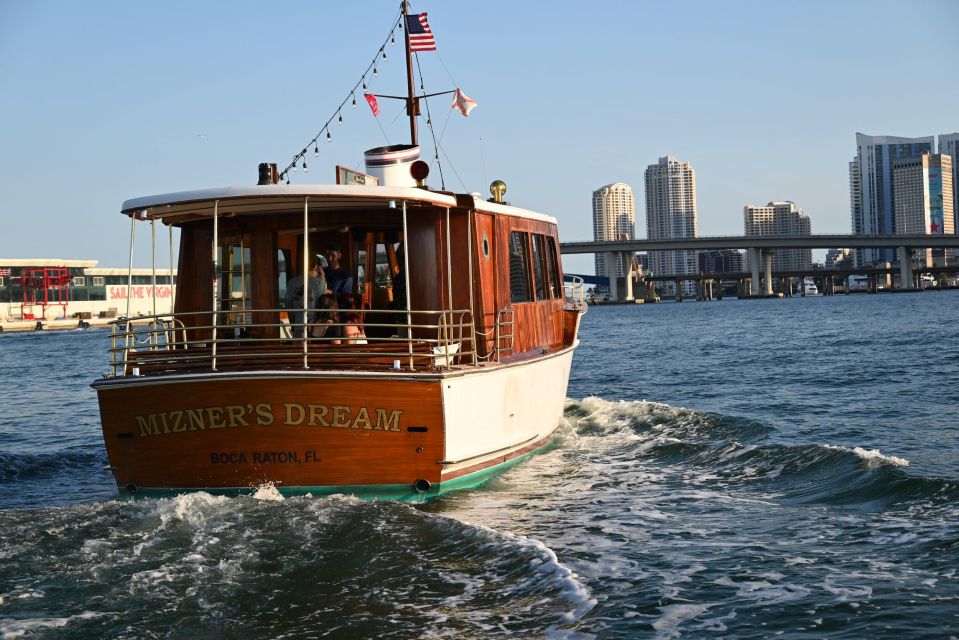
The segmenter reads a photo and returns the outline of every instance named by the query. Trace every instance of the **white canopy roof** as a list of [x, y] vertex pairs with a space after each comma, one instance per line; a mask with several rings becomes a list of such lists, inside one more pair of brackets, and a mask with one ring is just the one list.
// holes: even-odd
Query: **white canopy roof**
[[260, 186], [225, 187], [147, 196], [124, 201], [121, 212], [130, 216], [145, 212], [146, 217], [166, 218], [171, 217], [212, 217], [214, 204], [218, 203], [218, 214], [225, 215], [302, 211], [307, 197], [311, 209], [344, 209], [366, 207], [388, 207], [391, 201], [398, 205], [402, 201], [416, 205], [453, 207], [457, 204], [454, 196], [417, 188], [350, 185], [264, 185]]

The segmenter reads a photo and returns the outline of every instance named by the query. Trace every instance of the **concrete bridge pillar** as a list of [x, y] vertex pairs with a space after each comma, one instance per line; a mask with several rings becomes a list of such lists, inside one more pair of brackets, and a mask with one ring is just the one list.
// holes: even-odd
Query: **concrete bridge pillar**
[[747, 249], [749, 262], [751, 269], [751, 278], [750, 295], [755, 296], [760, 295], [760, 249], [752, 248]]
[[913, 283], [914, 279], [912, 265], [912, 249], [905, 247], [898, 247], [898, 253], [900, 268], [900, 288], [908, 288], [915, 287]]
[[761, 253], [763, 261], [764, 285], [764, 294], [768, 296], [773, 296], [772, 264], [772, 257], [773, 251], [770, 249], [764, 249]]
[[633, 279], [636, 274], [636, 272], [631, 269], [627, 271], [625, 281], [626, 279], [626, 296], [625, 300], [630, 301], [635, 300], [634, 296], [633, 283]]
[[613, 252], [605, 252], [604, 255], [607, 273], [609, 280], [610, 302], [616, 302], [619, 300], [617, 288], [617, 269], [616, 254]]
[[682, 286], [683, 282], [680, 278], [676, 278], [675, 283], [675, 302], [683, 302], [683, 297]]

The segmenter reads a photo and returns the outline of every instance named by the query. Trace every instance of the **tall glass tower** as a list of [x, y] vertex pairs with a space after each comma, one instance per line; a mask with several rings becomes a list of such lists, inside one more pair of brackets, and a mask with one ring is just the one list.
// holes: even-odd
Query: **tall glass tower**
[[[934, 153], [934, 136], [911, 138], [889, 136], [872, 136], [856, 133], [857, 154], [850, 166], [851, 229], [855, 235], [886, 235], [899, 233], [895, 205], [893, 166], [896, 160]], [[881, 262], [896, 262], [895, 249], [855, 249], [855, 265], [860, 266]], [[858, 170], [858, 181], [852, 174]]]

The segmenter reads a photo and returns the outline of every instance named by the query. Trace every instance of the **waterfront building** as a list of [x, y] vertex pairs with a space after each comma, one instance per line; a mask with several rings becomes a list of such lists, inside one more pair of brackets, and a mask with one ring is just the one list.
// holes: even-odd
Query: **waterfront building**
[[[898, 158], [893, 165], [893, 183], [899, 232], [906, 234], [951, 235], [955, 234], [953, 169], [952, 156], [944, 154], [924, 154], [917, 157]], [[918, 266], [946, 266], [954, 263], [953, 252], [942, 249], [927, 249], [916, 251], [913, 255], [914, 264]]]
[[703, 273], [722, 273], [741, 272], [745, 271], [743, 254], [740, 250], [730, 249], [723, 249], [721, 250], [706, 250], [699, 252], [699, 270]]
[[950, 134], [940, 134], [938, 140], [939, 153], [950, 156], [952, 165], [953, 205], [953, 217], [954, 223], [959, 223], [959, 197], [956, 197], [956, 191], [959, 191], [959, 133], [952, 133]]
[[[695, 172], [690, 163], [681, 161], [673, 156], [660, 157], [656, 164], [649, 165], [645, 172], [647, 239], [696, 238], [698, 233]], [[649, 270], [656, 276], [691, 274], [698, 270], [696, 251], [656, 251], [649, 254]], [[694, 283], [686, 282], [683, 289], [687, 295], [693, 295]], [[664, 283], [664, 293], [675, 293], [673, 283]]]
[[853, 264], [853, 251], [847, 248], [836, 248], [827, 250], [825, 261], [825, 269], [837, 269], [852, 268]]
[[[924, 153], [934, 153], [934, 136], [912, 138], [889, 136], [872, 136], [856, 133], [857, 154], [850, 164], [851, 233], [858, 235], [882, 235], [898, 233], [893, 180], [893, 164], [897, 159], [920, 156]], [[855, 249], [855, 261], [857, 266], [897, 260], [894, 248], [884, 249]]]
[[147, 315], [169, 312], [176, 292], [168, 269], [134, 269], [131, 283], [127, 268], [97, 268], [97, 260], [71, 260], [42, 258], [28, 259], [12, 259], [0, 258], [0, 323], [21, 321], [52, 320], [62, 317], [104, 318], [127, 314], [128, 299], [130, 316]]
[[[744, 235], [748, 237], [781, 236], [811, 236], [811, 223], [809, 217], [791, 201], [774, 201], [764, 205], [746, 205], [743, 210]], [[812, 263], [812, 249], [777, 249], [772, 256], [772, 271], [801, 271], [810, 270]], [[747, 261], [746, 270], [752, 269], [752, 265]]]
[[[629, 185], [622, 183], [607, 184], [593, 192], [592, 202], [594, 241], [625, 240], [635, 240], [635, 208], [633, 191]], [[595, 257], [595, 275], [608, 278], [605, 254], [597, 253]], [[623, 256], [621, 252], [616, 255], [616, 277], [623, 277], [628, 266], [623, 264]]]

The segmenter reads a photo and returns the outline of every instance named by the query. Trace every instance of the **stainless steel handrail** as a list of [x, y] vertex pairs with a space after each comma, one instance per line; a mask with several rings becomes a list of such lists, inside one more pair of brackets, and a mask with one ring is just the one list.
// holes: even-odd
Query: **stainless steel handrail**
[[[194, 312], [118, 319], [112, 323], [111, 364], [113, 377], [154, 373], [158, 370], [174, 371], [188, 367], [217, 370], [239, 361], [249, 362], [251, 369], [272, 364], [288, 367], [290, 355], [296, 353], [300, 359], [298, 368], [308, 368], [324, 360], [338, 359], [357, 367], [383, 368], [385, 359], [394, 370], [404, 358], [408, 369], [444, 369], [477, 363], [475, 326], [470, 310], [414, 311], [398, 313], [392, 310], [362, 310], [362, 326], [371, 333], [384, 335], [366, 338], [367, 344], [351, 344], [347, 339], [327, 336], [310, 337], [310, 329], [324, 324], [306, 321], [292, 325], [281, 316], [286, 309], [244, 309], [242, 313], [232, 310]], [[303, 337], [284, 337], [284, 331], [293, 326]], [[275, 315], [277, 322], [252, 322], [269, 314]], [[329, 327], [344, 327], [353, 323], [325, 323]], [[303, 346], [295, 351], [288, 349], [290, 345]]]
[[582, 315], [586, 313], [588, 306], [585, 300], [585, 282], [580, 276], [567, 276], [572, 278], [572, 282], [563, 284], [564, 292], [564, 297], [567, 308], [579, 310]]

